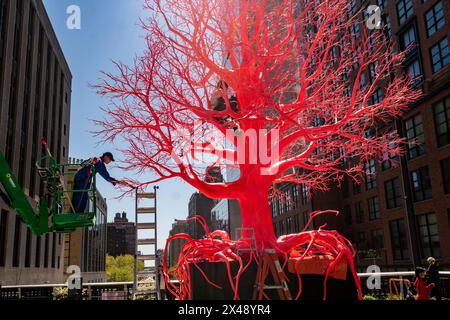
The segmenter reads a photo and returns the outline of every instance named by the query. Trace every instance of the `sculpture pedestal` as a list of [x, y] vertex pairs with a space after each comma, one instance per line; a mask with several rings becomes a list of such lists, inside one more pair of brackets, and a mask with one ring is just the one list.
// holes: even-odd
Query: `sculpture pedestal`
[[[190, 265], [192, 300], [232, 300], [234, 295], [228, 278], [226, 264], [221, 262], [214, 263], [206, 262], [201, 262], [196, 265], [201, 268], [210, 281], [223, 288], [221, 289], [217, 288], [208, 283], [204, 277], [195, 265]], [[318, 261], [308, 260], [304, 263], [300, 264], [300, 272], [303, 270], [309, 273], [301, 275], [302, 285], [302, 293], [299, 300], [310, 301], [323, 301], [323, 296], [324, 282], [323, 265]], [[357, 301], [358, 297], [356, 286], [351, 272], [348, 267], [348, 263], [345, 263], [345, 271], [342, 270], [342, 266], [338, 266], [336, 274], [339, 277], [329, 277], [327, 281], [327, 301]], [[241, 276], [238, 289], [240, 300], [251, 300], [256, 277], [257, 267], [256, 263], [252, 262]], [[289, 280], [288, 284], [293, 298], [295, 299], [299, 287], [297, 275], [292, 267], [295, 261], [288, 261], [288, 265], [285, 269], [285, 273]], [[238, 262], [230, 262], [231, 271], [233, 276], [237, 273], [239, 266]], [[272, 299], [277, 300], [278, 296], [275, 290], [269, 290], [265, 292]], [[265, 283], [270, 285], [271, 276], [269, 275]], [[326, 258], [317, 258], [322, 261], [326, 263]], [[311, 265], [316, 265], [319, 267], [311, 269]], [[344, 279], [341, 278], [344, 272]]]

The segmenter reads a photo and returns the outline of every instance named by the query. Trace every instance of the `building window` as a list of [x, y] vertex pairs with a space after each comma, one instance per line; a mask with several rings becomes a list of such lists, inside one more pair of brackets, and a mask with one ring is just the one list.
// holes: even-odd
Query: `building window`
[[423, 127], [422, 118], [420, 114], [418, 114], [413, 117], [405, 121], [406, 133], [409, 144], [408, 145], [408, 153], [410, 160], [424, 154], [425, 153], [425, 149], [424, 145], [425, 141], [424, 136], [424, 131]]
[[36, 239], [36, 243], [35, 260], [35, 266], [36, 268], [40, 268], [41, 254], [41, 236], [37, 236]]
[[374, 92], [373, 97], [373, 103], [376, 104], [380, 103], [383, 99], [383, 94], [381, 89], [379, 88]]
[[349, 205], [347, 205], [343, 207], [343, 211], [344, 215], [345, 223], [350, 226], [353, 222], [352, 223], [352, 218], [351, 209]]
[[7, 239], [8, 223], [8, 211], [4, 210], [1, 210], [0, 221], [0, 267], [4, 267], [6, 262], [6, 250], [8, 243]]
[[[42, 81], [42, 60], [44, 36], [44, 31], [39, 22], [35, 32], [38, 32], [38, 43], [36, 61], [36, 78], [34, 104], [33, 125], [32, 131], [33, 133], [32, 137], [31, 152], [31, 163], [35, 163], [37, 161], [38, 147], [38, 136], [40, 136], [38, 128], [40, 120], [40, 111], [41, 93], [42, 89], [41, 85]], [[36, 194], [36, 179], [37, 175], [35, 166], [31, 166], [31, 170], [29, 183], [30, 187], [30, 196], [34, 197]]]
[[[0, 44], [1, 44], [5, 43], [6, 31], [7, 15], [6, 11], [7, 1], [0, 1]], [[0, 72], [2, 71], [4, 52], [4, 48], [0, 46]]]
[[365, 163], [365, 174], [366, 186], [366, 190], [370, 190], [376, 187], [376, 163], [375, 159], [372, 159]]
[[284, 213], [283, 203], [282, 199], [277, 198], [279, 199], [277, 199], [278, 209], [278, 214], [280, 214], [280, 215]]
[[286, 210], [287, 212], [291, 211], [292, 205], [292, 201], [291, 196], [289, 190], [286, 193], [285, 202]]
[[376, 220], [381, 218], [379, 205], [379, 201], [378, 197], [373, 197], [368, 199], [368, 206], [369, 216], [369, 220]]
[[335, 65], [337, 63], [338, 53], [338, 48], [337, 46], [333, 46], [330, 51], [330, 59], [333, 65]]
[[444, 99], [445, 100], [440, 101], [433, 105], [434, 118], [435, 122], [437, 138], [438, 147], [441, 147], [450, 143], [450, 95]]
[[389, 180], [385, 182], [385, 192], [387, 208], [390, 209], [400, 207], [401, 203], [400, 183], [398, 178], [394, 178], [396, 179]]
[[356, 223], [358, 223], [359, 224], [364, 222], [364, 209], [362, 203], [363, 202], [359, 202], [355, 203], [355, 209]]
[[48, 268], [48, 261], [49, 251], [49, 234], [47, 234], [45, 235], [44, 250], [44, 268]]
[[343, 183], [342, 187], [343, 195], [344, 198], [348, 198], [349, 194], [349, 189], [348, 178], [346, 177], [343, 178]]
[[392, 37], [392, 33], [391, 22], [390, 17], [387, 15], [383, 15], [382, 19], [383, 21], [383, 28], [384, 36], [388, 39]]
[[384, 160], [382, 163], [382, 170], [384, 171], [390, 169], [392, 166], [392, 162], [389, 160]]
[[[376, 80], [378, 73], [378, 66], [376, 62], [374, 63], [369, 64], [369, 79], [371, 84]], [[371, 39], [370, 37], [369, 39]]]
[[384, 247], [384, 234], [382, 229], [376, 229], [371, 231], [372, 246], [371, 247], [376, 250], [383, 249]]
[[414, 83], [415, 85], [421, 82], [422, 78], [422, 73], [419, 60], [417, 59], [414, 60], [414, 61], [407, 66], [407, 70], [409, 78], [414, 81]]
[[349, 31], [352, 36], [356, 39], [360, 36], [360, 25], [356, 22], [354, 23], [349, 27]]
[[397, 9], [397, 13], [399, 22], [399, 25], [403, 24], [407, 19], [413, 15], [413, 7], [412, 0], [401, 0], [396, 4]]
[[277, 206], [276, 201], [274, 198], [271, 203], [271, 207], [272, 217], [276, 217], [277, 215]]
[[361, 193], [361, 184], [357, 181], [353, 180], [353, 194], [355, 195]]
[[293, 228], [293, 222], [292, 217], [288, 217], [286, 220], [286, 223], [287, 233], [291, 233], [294, 232], [292, 228]]
[[370, 12], [367, 10], [363, 10], [362, 15], [363, 13], [363, 21], [365, 21], [370, 18]]
[[19, 267], [20, 259], [21, 239], [21, 231], [22, 223], [21, 219], [19, 215], [16, 215], [15, 226], [14, 237], [13, 258], [12, 266], [15, 267]]
[[450, 56], [447, 37], [445, 37], [445, 38], [441, 40], [435, 45], [430, 49], [432, 66], [433, 68], [433, 72], [435, 73], [439, 71], [450, 63]]
[[397, 156], [396, 153], [391, 150], [393, 150], [397, 147], [396, 146], [395, 144], [389, 144], [388, 149], [384, 154], [383, 157], [384, 161], [383, 159], [381, 166], [383, 171], [390, 169], [392, 166], [393, 162], [397, 160]]
[[308, 201], [308, 186], [305, 184], [301, 184], [301, 199], [302, 205], [306, 205]]
[[441, 257], [437, 222], [435, 213], [421, 215], [417, 217], [420, 236], [422, 258], [426, 258], [431, 256], [437, 258]]
[[362, 232], [358, 232], [357, 237], [357, 250], [361, 251], [366, 249], [367, 240], [366, 235], [366, 234], [363, 230]]
[[296, 209], [299, 205], [298, 189], [298, 185], [296, 184], [294, 184], [292, 188], [293, 202], [294, 209], [295, 207]]
[[29, 228], [27, 228], [26, 240], [25, 255], [25, 268], [29, 268], [31, 264], [31, 250], [32, 240], [32, 236], [31, 232]]
[[443, 160], [442, 159], [441, 164], [442, 175], [443, 179], [444, 189], [445, 194], [450, 194], [450, 158], [447, 158]]
[[444, 12], [443, 8], [442, 1], [437, 2], [432, 8], [425, 13], [425, 17], [428, 37], [429, 37], [434, 34], [437, 30], [444, 26], [445, 22], [444, 16]]
[[418, 169], [411, 172], [411, 181], [414, 194], [414, 201], [421, 201], [429, 199], [432, 197], [431, 183], [429, 174], [428, 167], [423, 167]]
[[373, 127], [371, 127], [364, 132], [364, 137], [367, 139], [371, 139], [375, 138], [376, 134], [376, 129]]
[[407, 244], [406, 233], [404, 221], [403, 219], [396, 220], [390, 221], [391, 245], [392, 243], [393, 260], [405, 260], [409, 259], [408, 245]]
[[297, 233], [301, 231], [300, 228], [300, 221], [299, 216], [297, 213], [294, 217], [294, 228], [295, 228], [294, 232], [298, 232]]
[[10, 87], [9, 96], [10, 96], [7, 116], [6, 118], [7, 122], [6, 131], [6, 143], [4, 152], [6, 161], [12, 165], [13, 165], [13, 156], [15, 148], [20, 147], [15, 145], [14, 133], [16, 132], [15, 127], [17, 117], [17, 113], [19, 94], [19, 90], [20, 59], [22, 55], [21, 49], [22, 37], [22, 18], [24, 1], [16, 1], [15, 22], [13, 36], [11, 43], [12, 45], [12, 54], [10, 80]]
[[415, 42], [417, 42], [416, 34], [414, 26], [411, 26], [404, 32], [400, 35], [400, 39], [401, 49], [404, 50], [410, 45]]
[[350, 5], [350, 13], [352, 16], [355, 12], [357, 7], [357, 1], [355, 0], [351, 0]]
[[359, 79], [358, 88], [359, 90], [363, 90], [366, 86], [366, 83], [365, 74], [363, 74], [365, 73], [361, 74]]
[[388, 3], [388, 0], [377, 0], [377, 4], [381, 9], [385, 9]]
[[279, 215], [279, 207], [280, 209], [279, 205], [278, 200], [277, 198], [274, 198], [272, 202], [272, 216], [275, 217]]
[[52, 245], [51, 262], [51, 268], [55, 268], [56, 260], [56, 243], [57, 239], [56, 237], [56, 233], [53, 233], [52, 241]]
[[351, 97], [352, 93], [350, 88], [348, 87], [349, 86], [345, 87], [344, 91], [344, 95], [347, 97]]

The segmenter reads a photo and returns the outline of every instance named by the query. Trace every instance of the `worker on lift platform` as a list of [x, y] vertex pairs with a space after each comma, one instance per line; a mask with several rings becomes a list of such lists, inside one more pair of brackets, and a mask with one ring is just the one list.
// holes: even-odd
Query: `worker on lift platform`
[[[86, 190], [90, 189], [92, 178], [91, 166], [94, 165], [95, 169], [95, 173], [99, 173], [105, 180], [113, 184], [114, 186], [118, 184], [121, 185], [128, 185], [126, 182], [116, 179], [110, 176], [109, 172], [107, 171], [106, 166], [113, 161], [115, 161], [113, 156], [111, 152], [105, 152], [100, 159], [92, 158], [83, 162], [82, 164], [82, 168], [78, 170], [74, 177], [74, 191], [79, 190]], [[81, 213], [85, 212], [85, 211], [89, 196], [87, 191], [85, 192], [74, 192], [72, 199], [72, 206], [76, 213]]]

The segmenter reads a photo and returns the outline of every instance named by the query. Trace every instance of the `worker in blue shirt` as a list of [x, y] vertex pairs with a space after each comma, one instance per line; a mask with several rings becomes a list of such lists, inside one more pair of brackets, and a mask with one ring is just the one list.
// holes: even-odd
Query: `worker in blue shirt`
[[[95, 169], [95, 173], [99, 173], [105, 180], [111, 183], [115, 186], [116, 184], [127, 185], [127, 183], [123, 181], [111, 177], [105, 166], [115, 160], [111, 152], [106, 152], [99, 158], [92, 158], [83, 162], [82, 164], [82, 168], [78, 170], [74, 177], [74, 190], [86, 190], [90, 189], [92, 178], [91, 166], [94, 165]], [[74, 192], [72, 199], [72, 206], [76, 213], [81, 213], [85, 212], [86, 207], [89, 197], [88, 192]]]

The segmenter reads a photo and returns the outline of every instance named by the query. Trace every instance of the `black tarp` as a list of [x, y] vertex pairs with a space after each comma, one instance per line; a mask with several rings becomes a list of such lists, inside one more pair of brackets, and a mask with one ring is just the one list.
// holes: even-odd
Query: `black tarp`
[[[233, 291], [228, 279], [226, 264], [221, 262], [214, 263], [206, 262], [201, 262], [196, 265], [201, 268], [210, 281], [222, 287], [222, 289], [216, 288], [208, 283], [195, 265], [190, 266], [192, 286], [192, 296], [193, 300], [229, 300], [233, 299]], [[347, 280], [339, 280], [329, 277], [327, 281], [327, 301], [356, 301], [358, 297], [355, 283], [351, 271], [347, 270]], [[324, 275], [302, 275], [302, 293], [299, 300], [310, 301], [319, 301], [323, 299]], [[254, 261], [241, 276], [239, 283], [239, 298], [242, 300], [251, 300], [256, 277], [257, 266]], [[285, 270], [286, 275], [289, 279], [288, 285], [294, 300], [297, 295], [298, 291], [298, 276]], [[230, 265], [232, 276], [236, 275], [239, 267], [238, 262], [231, 262]], [[271, 299], [279, 299], [276, 290], [268, 290], [266, 291]], [[270, 284], [271, 279], [270, 272], [265, 284]]]

